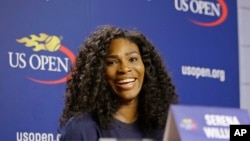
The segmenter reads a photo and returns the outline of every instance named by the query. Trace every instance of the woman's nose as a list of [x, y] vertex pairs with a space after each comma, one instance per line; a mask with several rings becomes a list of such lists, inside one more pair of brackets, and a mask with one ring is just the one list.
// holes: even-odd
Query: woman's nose
[[124, 63], [124, 62], [120, 64], [118, 69], [117, 72], [120, 73], [126, 73], [131, 71], [131, 67], [128, 63]]

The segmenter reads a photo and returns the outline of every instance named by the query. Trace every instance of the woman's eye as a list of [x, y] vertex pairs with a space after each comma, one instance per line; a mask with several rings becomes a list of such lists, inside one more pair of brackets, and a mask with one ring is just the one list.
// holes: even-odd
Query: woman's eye
[[130, 62], [134, 62], [138, 60], [136, 57], [133, 57], [129, 59]]
[[109, 65], [113, 65], [117, 63], [117, 61], [113, 61], [115, 60], [111, 61], [107, 61], [106, 64]]

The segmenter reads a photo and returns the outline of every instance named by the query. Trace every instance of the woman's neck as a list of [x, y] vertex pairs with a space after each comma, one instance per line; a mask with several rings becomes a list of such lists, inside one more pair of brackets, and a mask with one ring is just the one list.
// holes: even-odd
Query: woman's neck
[[115, 117], [116, 119], [121, 121], [125, 123], [132, 123], [137, 120], [138, 114], [138, 109], [137, 111], [138, 104], [137, 100], [126, 104], [121, 105], [121, 106], [114, 115], [114, 119]]

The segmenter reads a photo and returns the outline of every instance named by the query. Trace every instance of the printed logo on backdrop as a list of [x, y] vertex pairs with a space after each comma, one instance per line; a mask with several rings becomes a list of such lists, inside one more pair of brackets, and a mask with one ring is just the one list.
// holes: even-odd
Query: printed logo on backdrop
[[225, 82], [226, 80], [226, 71], [222, 69], [212, 68], [198, 66], [182, 65], [181, 67], [181, 71], [182, 75], [186, 76], [190, 76], [195, 78], [197, 79], [202, 78], [206, 78], [218, 80], [221, 82]]
[[174, 4], [175, 8], [177, 11], [190, 14], [189, 21], [197, 25], [201, 26], [210, 27], [217, 26], [223, 23], [226, 19], [228, 15], [228, 9], [226, 4], [224, 0], [175, 0]]
[[28, 79], [34, 82], [44, 84], [57, 84], [64, 83], [70, 75], [68, 70], [72, 68], [71, 67], [75, 60], [75, 55], [65, 46], [61, 44], [61, 38], [57, 36], [53, 35], [49, 35], [44, 33], [40, 33], [39, 36], [33, 34], [28, 37], [23, 37], [15, 40], [19, 43], [30, 49], [32, 53], [24, 52], [8, 52], [9, 58], [9, 64], [12, 68], [19, 69], [30, 69], [33, 71], [37, 71], [39, 75], [46, 73], [59, 73], [64, 75], [54, 79], [48, 78], [46, 80], [46, 76], [44, 79], [38, 78], [35, 76], [27, 76], [27, 80]]

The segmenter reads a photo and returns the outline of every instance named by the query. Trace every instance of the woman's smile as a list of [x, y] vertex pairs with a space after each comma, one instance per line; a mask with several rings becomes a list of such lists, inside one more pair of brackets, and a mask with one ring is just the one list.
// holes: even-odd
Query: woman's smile
[[122, 88], [120, 89], [128, 90], [133, 88], [135, 84], [136, 79], [134, 78], [127, 78], [129, 79], [125, 79], [116, 81], [116, 86]]

